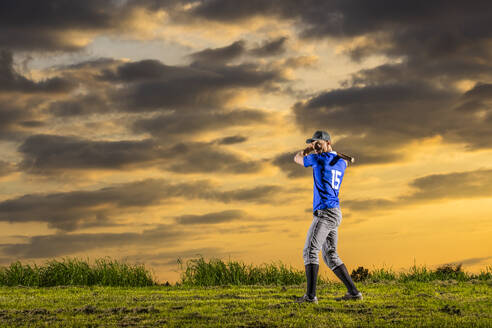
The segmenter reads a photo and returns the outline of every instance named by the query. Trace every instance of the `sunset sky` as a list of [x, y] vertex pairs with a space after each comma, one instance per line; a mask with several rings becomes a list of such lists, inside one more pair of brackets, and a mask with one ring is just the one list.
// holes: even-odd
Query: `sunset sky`
[[[3, 0], [0, 7], [0, 266], [19, 260], [26, 263], [42, 263], [51, 258], [73, 257], [94, 259], [104, 255], [151, 267], [159, 280], [175, 282], [179, 277], [177, 258], [216, 257], [258, 264], [278, 261], [303, 269], [302, 249], [312, 217], [313, 183], [312, 168], [299, 166], [292, 159], [317, 129], [331, 134], [334, 149], [354, 156], [357, 162], [346, 170], [340, 193], [343, 217], [339, 232], [338, 253], [350, 271], [357, 267], [407, 269], [415, 263], [433, 268], [446, 263], [463, 263], [464, 271], [479, 272], [492, 262], [492, 1], [287, 0], [118, 0]], [[321, 260], [320, 274], [335, 279], [333, 274]]]

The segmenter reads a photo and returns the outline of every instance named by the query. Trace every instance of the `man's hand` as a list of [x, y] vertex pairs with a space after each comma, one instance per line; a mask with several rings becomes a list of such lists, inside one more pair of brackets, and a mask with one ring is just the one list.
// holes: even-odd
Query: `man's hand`
[[310, 152], [314, 150], [314, 145], [312, 144], [311, 143], [308, 147], [303, 150], [302, 155], [305, 156], [309, 154]]
[[295, 155], [294, 160], [297, 164], [304, 166], [303, 157], [310, 153], [310, 152], [314, 150], [314, 148], [313, 144], [310, 144], [308, 147], [301, 151], [300, 151]]

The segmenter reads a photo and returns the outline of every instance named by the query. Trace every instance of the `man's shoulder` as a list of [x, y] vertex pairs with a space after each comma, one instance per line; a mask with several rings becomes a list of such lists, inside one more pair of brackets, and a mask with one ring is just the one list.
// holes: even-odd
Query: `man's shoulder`
[[341, 166], [347, 167], [348, 163], [342, 158], [339, 156], [338, 156], [336, 152], [332, 151], [333, 152], [324, 152], [321, 154], [324, 160], [331, 166], [338, 166], [343, 165]]

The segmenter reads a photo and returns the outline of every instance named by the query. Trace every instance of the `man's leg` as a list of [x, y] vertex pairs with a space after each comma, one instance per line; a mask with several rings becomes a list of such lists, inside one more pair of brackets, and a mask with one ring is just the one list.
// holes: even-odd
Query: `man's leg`
[[305, 267], [307, 282], [307, 288], [306, 295], [310, 300], [315, 299], [316, 295], [316, 285], [319, 266], [319, 260], [318, 255], [321, 249], [322, 243], [326, 238], [326, 234], [328, 233], [328, 229], [326, 221], [321, 219], [315, 215], [313, 215], [313, 221], [308, 231], [303, 251], [303, 258]]
[[346, 266], [342, 262], [342, 264], [333, 269], [333, 271], [338, 278], [342, 281], [351, 295], [357, 295], [359, 292], [356, 287], [347, 270]]
[[336, 227], [330, 230], [325, 241], [322, 246], [322, 256], [324, 261], [327, 265], [344, 284], [351, 295], [356, 295], [359, 293], [344, 264], [338, 255], [337, 251], [338, 231], [338, 227], [341, 222], [341, 211], [337, 209], [338, 210], [334, 210], [329, 212], [330, 216], [336, 221]]
[[307, 281], [307, 289], [306, 294], [310, 299], [314, 299], [316, 296], [316, 289], [317, 277], [319, 268], [319, 264], [315, 264], [312, 263], [305, 265], [305, 269]]

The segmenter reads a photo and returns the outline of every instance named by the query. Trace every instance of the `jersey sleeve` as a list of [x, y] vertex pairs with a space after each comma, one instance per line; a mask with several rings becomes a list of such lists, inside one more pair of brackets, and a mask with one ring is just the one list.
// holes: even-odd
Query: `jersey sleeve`
[[311, 166], [316, 165], [318, 157], [318, 154], [313, 153], [303, 157], [303, 161], [304, 167], [308, 167]]

